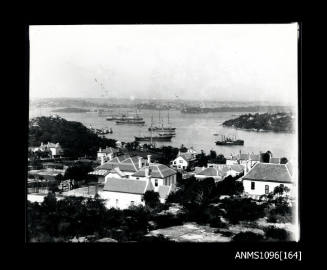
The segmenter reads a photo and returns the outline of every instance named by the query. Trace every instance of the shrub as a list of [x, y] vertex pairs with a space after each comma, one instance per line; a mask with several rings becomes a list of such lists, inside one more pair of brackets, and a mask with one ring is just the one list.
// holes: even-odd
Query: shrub
[[155, 208], [160, 205], [159, 193], [151, 190], [152, 191], [146, 191], [143, 196], [144, 201], [146, 206], [151, 208]]
[[237, 241], [239, 242], [243, 241], [252, 242], [261, 241], [263, 240], [263, 236], [259, 234], [254, 233], [249, 231], [245, 232], [241, 232], [236, 235], [232, 238], [233, 241]]
[[250, 198], [235, 198], [231, 199], [224, 199], [223, 202], [223, 208], [227, 211], [224, 215], [232, 224], [236, 224], [240, 221], [252, 221], [256, 220], [265, 216], [265, 205], [263, 204], [258, 204]]
[[272, 239], [282, 241], [290, 241], [291, 239], [291, 234], [287, 231], [285, 229], [274, 227], [276, 226], [270, 226], [264, 229], [265, 233], [265, 237], [268, 239]]
[[162, 228], [166, 228], [166, 227], [182, 225], [183, 224], [183, 220], [181, 216], [179, 215], [166, 214], [164, 215], [158, 215], [153, 218], [153, 220], [156, 224], [156, 227], [157, 229]]
[[156, 236], [146, 236], [141, 239], [140, 238], [140, 242], [173, 242], [170, 239], [161, 234], [160, 234]]

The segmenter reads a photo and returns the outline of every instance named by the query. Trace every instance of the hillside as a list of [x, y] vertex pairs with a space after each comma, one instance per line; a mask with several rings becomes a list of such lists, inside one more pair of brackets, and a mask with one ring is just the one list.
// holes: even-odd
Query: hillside
[[112, 139], [102, 138], [92, 132], [80, 122], [68, 121], [60, 117], [38, 117], [30, 120], [29, 127], [29, 146], [39, 146], [41, 142], [45, 143], [50, 142], [56, 143], [59, 142], [63, 149], [65, 156], [75, 157], [80, 157], [86, 155], [95, 156], [100, 146], [103, 148], [107, 146], [115, 147], [115, 140]]
[[58, 109], [51, 111], [53, 112], [57, 112], [72, 113], [82, 113], [91, 111], [89, 109], [75, 108], [60, 108], [62, 109]]
[[237, 118], [225, 121], [223, 124], [225, 126], [238, 128], [243, 129], [262, 131], [287, 132], [293, 132], [294, 130], [293, 122], [294, 120], [292, 115], [288, 113], [277, 113], [273, 114], [267, 113], [261, 114], [255, 113], [257, 114], [246, 114], [242, 115]]

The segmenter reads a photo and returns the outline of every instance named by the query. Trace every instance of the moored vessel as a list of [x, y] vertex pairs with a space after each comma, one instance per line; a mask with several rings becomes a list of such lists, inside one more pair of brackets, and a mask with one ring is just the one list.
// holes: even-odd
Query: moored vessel
[[217, 146], [218, 145], [230, 146], [237, 145], [244, 145], [244, 140], [238, 139], [236, 139], [236, 136], [229, 136], [221, 135], [221, 138], [215, 142]]

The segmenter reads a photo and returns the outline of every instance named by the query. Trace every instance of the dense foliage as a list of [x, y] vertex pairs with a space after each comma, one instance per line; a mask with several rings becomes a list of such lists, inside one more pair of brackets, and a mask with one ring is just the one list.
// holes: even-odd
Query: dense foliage
[[184, 215], [180, 217], [187, 221], [194, 221], [200, 224], [209, 224], [213, 227], [223, 227], [224, 225], [221, 221], [221, 217], [226, 215], [225, 214], [224, 208], [229, 204], [226, 200], [223, 208], [214, 204], [217, 203], [221, 203], [220, 196], [223, 195], [233, 195], [240, 194], [243, 190], [243, 186], [241, 182], [237, 182], [235, 178], [229, 177], [222, 181], [216, 183], [213, 178], [209, 178], [199, 181], [192, 177], [188, 179], [182, 179], [178, 181], [178, 190], [170, 194], [167, 199], [167, 203], [178, 203], [184, 207]]
[[228, 126], [244, 129], [262, 130], [266, 131], [285, 132], [291, 132], [294, 130], [293, 125], [293, 119], [291, 114], [287, 113], [279, 113], [273, 114], [267, 113], [261, 114], [255, 113], [257, 114], [246, 114], [242, 115], [235, 119], [228, 120], [223, 123], [223, 125]]
[[94, 235], [98, 238], [109, 237], [121, 241], [136, 241], [141, 240], [148, 231], [148, 226], [149, 212], [143, 206], [122, 210], [112, 209], [107, 209], [101, 199], [96, 198], [68, 197], [58, 201], [54, 195], [50, 193], [41, 204], [28, 202], [27, 207], [27, 223], [28, 241], [37, 242], [67, 241], [75, 237], [90, 235]]
[[226, 164], [226, 158], [221, 154], [217, 155], [216, 151], [212, 150], [211, 149], [209, 155], [206, 155], [204, 151], [202, 150], [200, 154], [196, 155], [196, 160], [197, 158], [196, 165], [196, 166], [203, 167], [207, 167], [208, 162], [209, 163], [222, 164]]
[[72, 121], [68, 121], [59, 117], [38, 117], [30, 120], [29, 135], [29, 146], [40, 146], [41, 142], [45, 143], [50, 142], [55, 143], [59, 142], [64, 151], [64, 155], [76, 158], [87, 155], [88, 156], [95, 156], [99, 148], [100, 147], [104, 148], [107, 146], [115, 147], [115, 140], [112, 139], [102, 138], [92, 132], [81, 123]]
[[254, 233], [255, 232], [247, 231], [245, 232], [241, 232], [235, 235], [232, 239], [233, 241], [242, 242], [255, 242], [260, 241], [264, 239], [263, 235]]
[[159, 197], [159, 193], [152, 190], [151, 190], [144, 192], [143, 199], [144, 201], [146, 206], [150, 208], [156, 208], [160, 203]]

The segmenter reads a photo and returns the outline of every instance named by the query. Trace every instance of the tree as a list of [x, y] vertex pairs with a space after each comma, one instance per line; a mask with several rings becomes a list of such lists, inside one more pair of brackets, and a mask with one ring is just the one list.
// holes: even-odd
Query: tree
[[270, 226], [264, 229], [265, 233], [265, 237], [268, 239], [275, 240], [284, 241], [288, 241], [292, 238], [290, 233], [284, 229], [275, 227], [276, 226]]
[[155, 208], [160, 205], [159, 193], [154, 191], [146, 191], [143, 196], [143, 200], [145, 201], [145, 205], [151, 208]]
[[272, 152], [268, 151], [267, 152], [262, 154], [262, 162], [265, 163], [269, 163], [270, 161], [271, 153]]
[[217, 157], [216, 151], [212, 150], [210, 150], [210, 154], [209, 157], [211, 160], [215, 160]]
[[261, 234], [257, 234], [249, 231], [245, 232], [241, 232], [235, 235], [232, 239], [233, 241], [242, 242], [254, 242], [261, 241], [263, 240], [263, 236]]
[[280, 160], [280, 164], [287, 164], [288, 163], [288, 159], [286, 157], [282, 157]]
[[37, 122], [37, 126], [31, 126], [29, 129], [29, 146], [39, 146], [43, 142], [59, 142], [63, 149], [65, 155], [75, 158], [87, 155], [90, 156], [95, 156], [99, 148], [100, 147], [104, 148], [107, 146], [116, 147], [116, 140], [104, 138], [102, 138], [92, 132], [81, 123], [73, 121], [68, 121], [59, 117], [39, 117], [31, 119], [30, 123]]

